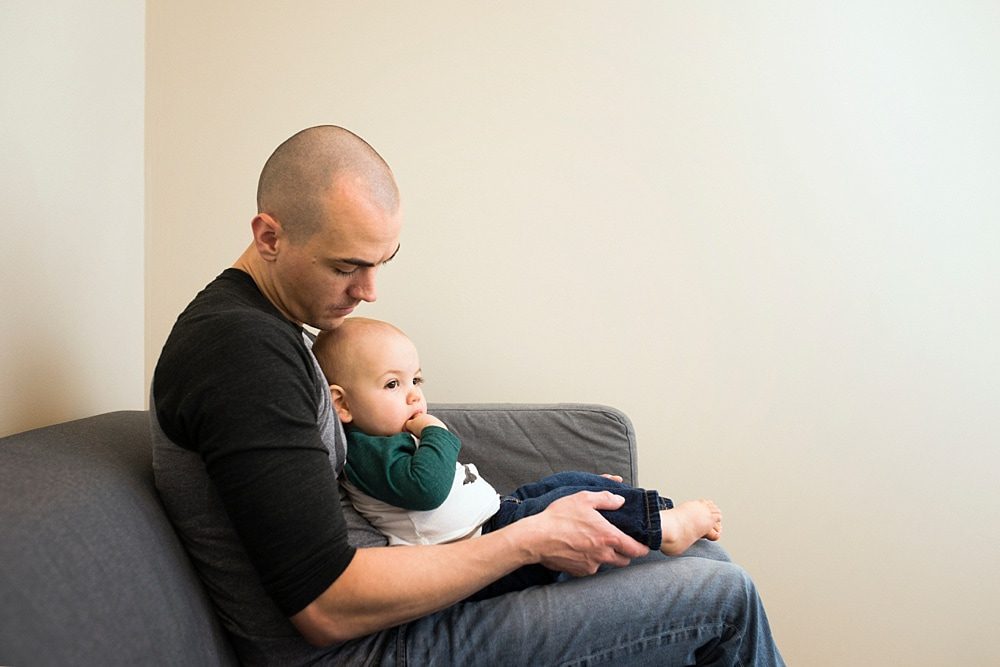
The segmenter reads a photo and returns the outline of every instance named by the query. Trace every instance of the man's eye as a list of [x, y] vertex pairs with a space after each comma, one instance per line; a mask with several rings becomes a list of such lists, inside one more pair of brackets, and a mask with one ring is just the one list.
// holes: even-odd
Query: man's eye
[[358, 269], [358, 267], [354, 267], [349, 270], [343, 270], [334, 266], [334, 274], [341, 276], [349, 276], [354, 274]]
[[396, 389], [399, 385], [399, 384], [398, 380], [390, 380], [390, 381], [386, 383], [385, 388], [388, 389]]

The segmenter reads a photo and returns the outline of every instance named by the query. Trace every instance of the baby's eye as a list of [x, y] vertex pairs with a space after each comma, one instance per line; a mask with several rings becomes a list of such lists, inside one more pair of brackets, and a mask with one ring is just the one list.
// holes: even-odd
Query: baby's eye
[[388, 381], [385, 386], [386, 389], [390, 389], [390, 390], [398, 388], [399, 384], [398, 380], [393, 379], [393, 380]]
[[413, 384], [416, 386], [421, 386], [424, 382], [424, 378], [420, 377], [415, 377], [413, 380]]

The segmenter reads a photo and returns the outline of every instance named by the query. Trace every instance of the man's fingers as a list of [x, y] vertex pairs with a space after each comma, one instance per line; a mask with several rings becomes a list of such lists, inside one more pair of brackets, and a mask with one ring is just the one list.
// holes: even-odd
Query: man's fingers
[[586, 494], [591, 505], [594, 509], [603, 510], [614, 510], [618, 509], [623, 505], [625, 501], [624, 497], [613, 493], [609, 491], [602, 491], [598, 492], [590, 491], [581, 491], [581, 495]]
[[624, 538], [615, 548], [616, 554], [625, 559], [627, 565], [630, 559], [646, 556], [650, 551], [649, 547], [639, 542], [628, 536], [623, 534]]
[[595, 560], [588, 562], [575, 571], [569, 573], [576, 577], [588, 576], [596, 573], [601, 565], [608, 565], [614, 567], [624, 567], [629, 565], [634, 558], [645, 556], [649, 553], [649, 548], [625, 535], [621, 543], [610, 547], [595, 555]]
[[616, 567], [624, 567], [629, 565], [633, 558], [640, 557], [648, 553], [648, 549], [639, 545], [640, 549], [640, 553], [629, 555], [624, 555], [619, 551], [615, 550], [606, 562], [609, 565]]
[[569, 534], [559, 541], [560, 547], [544, 556], [541, 561], [545, 566], [577, 576], [591, 575], [602, 565], [621, 567], [628, 565], [632, 559], [648, 555], [649, 548], [621, 531], [599, 514], [596, 510], [618, 510], [625, 502], [623, 497], [608, 491], [582, 491], [554, 502], [541, 514], [553, 517], [557, 522], [554, 534], [558, 534], [565, 529], [570, 529]]
[[[629, 564], [631, 559], [644, 556], [649, 553], [649, 548], [609, 524], [609, 528], [617, 533], [618, 538], [609, 545], [614, 551], [605, 557], [601, 562], [621, 567]], [[624, 497], [609, 491], [600, 492], [580, 492], [588, 495], [588, 500], [593, 508], [597, 510], [617, 510], [625, 503]]]

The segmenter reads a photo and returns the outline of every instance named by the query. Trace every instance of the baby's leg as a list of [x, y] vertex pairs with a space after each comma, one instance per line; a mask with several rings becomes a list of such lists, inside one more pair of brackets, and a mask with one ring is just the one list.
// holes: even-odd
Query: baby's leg
[[666, 555], [675, 556], [680, 555], [699, 539], [704, 538], [715, 541], [721, 537], [722, 515], [717, 505], [710, 500], [697, 500], [683, 503], [669, 510], [660, 511], [662, 536], [660, 551]]

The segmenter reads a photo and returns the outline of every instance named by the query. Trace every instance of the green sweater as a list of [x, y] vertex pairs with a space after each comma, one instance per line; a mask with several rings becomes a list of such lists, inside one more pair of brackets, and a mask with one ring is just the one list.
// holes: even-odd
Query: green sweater
[[352, 428], [347, 431], [347, 459], [344, 471], [350, 481], [366, 494], [391, 505], [410, 511], [423, 511], [435, 509], [445, 501], [452, 487], [461, 444], [458, 438], [446, 429], [436, 426], [428, 426], [422, 430], [419, 447], [409, 432], [386, 437], [371, 436]]

